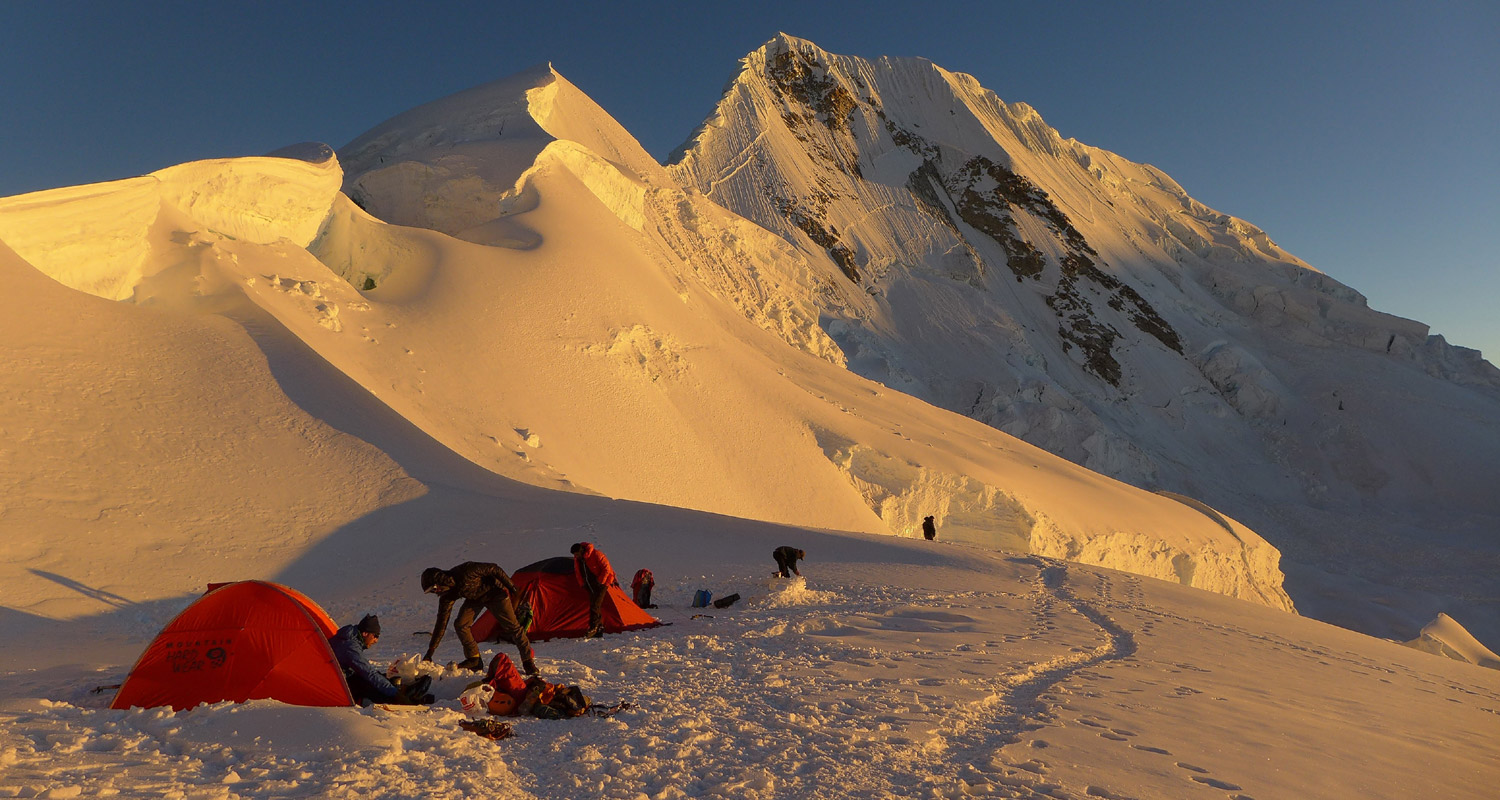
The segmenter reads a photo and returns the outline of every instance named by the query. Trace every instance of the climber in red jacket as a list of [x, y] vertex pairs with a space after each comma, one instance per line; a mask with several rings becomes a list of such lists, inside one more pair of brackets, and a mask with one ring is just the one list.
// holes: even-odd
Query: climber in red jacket
[[584, 638], [594, 638], [602, 635], [602, 605], [609, 588], [618, 584], [615, 573], [604, 554], [587, 541], [573, 544], [571, 549], [575, 562], [575, 567], [580, 578], [590, 595], [590, 608], [589, 627]]

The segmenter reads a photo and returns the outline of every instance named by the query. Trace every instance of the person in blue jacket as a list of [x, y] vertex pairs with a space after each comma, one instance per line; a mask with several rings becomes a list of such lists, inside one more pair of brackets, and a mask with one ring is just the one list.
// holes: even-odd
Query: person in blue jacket
[[426, 692], [431, 682], [430, 676], [419, 677], [407, 687], [398, 687], [387, 678], [385, 674], [369, 663], [364, 652], [378, 641], [381, 629], [378, 617], [367, 613], [359, 623], [341, 627], [329, 641], [333, 653], [344, 673], [352, 696], [359, 705], [366, 705], [379, 702], [403, 704], [431, 704], [435, 698]]

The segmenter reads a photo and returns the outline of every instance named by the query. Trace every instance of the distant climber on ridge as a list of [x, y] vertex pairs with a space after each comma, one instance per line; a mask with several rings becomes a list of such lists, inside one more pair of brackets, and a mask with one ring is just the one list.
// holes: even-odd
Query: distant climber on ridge
[[925, 516], [922, 525], [923, 534], [926, 540], [931, 541], [935, 539], [936, 535], [936, 530], [933, 516]]

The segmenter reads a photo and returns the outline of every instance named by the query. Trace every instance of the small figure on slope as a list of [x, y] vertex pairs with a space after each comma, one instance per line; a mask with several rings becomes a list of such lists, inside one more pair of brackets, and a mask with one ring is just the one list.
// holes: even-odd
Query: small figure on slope
[[780, 577], [787, 578], [794, 574], [800, 577], [800, 572], [797, 568], [796, 562], [801, 559], [805, 559], [805, 554], [803, 550], [787, 546], [782, 546], [774, 549], [773, 554], [778, 570], [776, 574]]
[[926, 540], [931, 541], [935, 539], [936, 535], [936, 530], [933, 516], [925, 516], [922, 525], [923, 534]]

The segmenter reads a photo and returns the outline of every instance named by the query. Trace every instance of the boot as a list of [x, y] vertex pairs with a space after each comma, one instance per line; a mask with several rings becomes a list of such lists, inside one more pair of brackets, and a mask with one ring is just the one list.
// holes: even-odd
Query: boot
[[587, 639], [598, 638], [603, 636], [602, 626], [590, 628], [586, 633], [583, 638]]
[[539, 671], [535, 663], [532, 652], [529, 650], [522, 655], [522, 669], [524, 673], [529, 676], [539, 675]]
[[457, 664], [457, 668], [466, 670], [479, 671], [484, 668], [484, 663], [481, 657], [476, 655], [465, 659]]
[[405, 705], [429, 705], [434, 701], [433, 696], [429, 691], [432, 676], [420, 676], [408, 684], [400, 686], [396, 702]]

